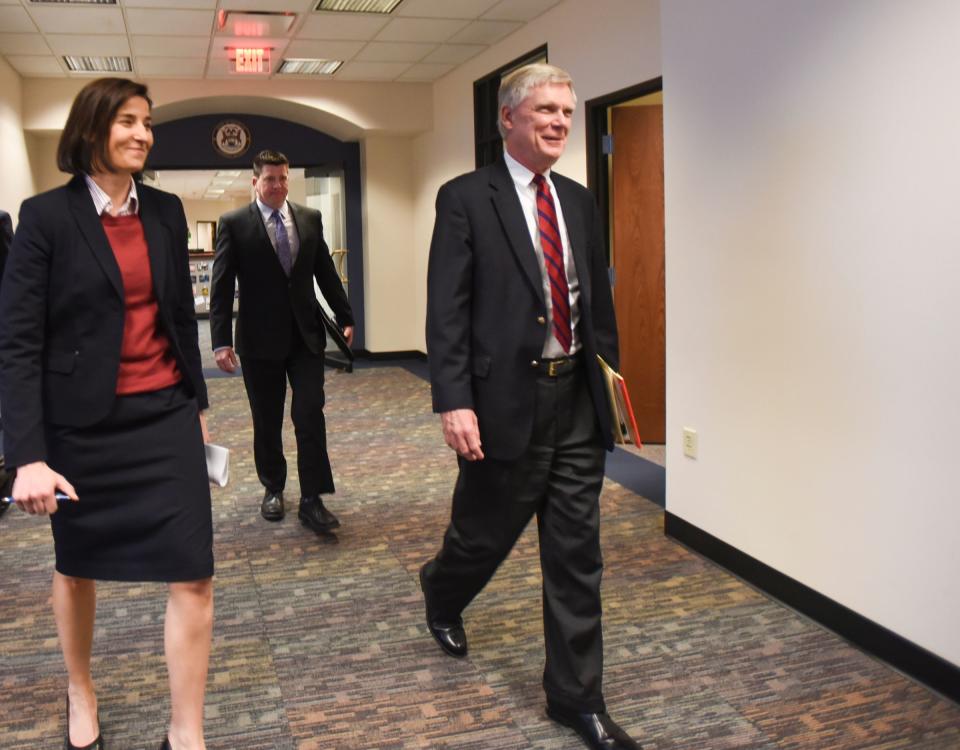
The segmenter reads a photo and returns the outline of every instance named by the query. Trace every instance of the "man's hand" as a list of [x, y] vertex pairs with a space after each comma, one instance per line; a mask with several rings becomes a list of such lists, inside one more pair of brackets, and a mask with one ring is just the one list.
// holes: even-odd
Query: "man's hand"
[[18, 467], [11, 495], [20, 509], [32, 515], [48, 515], [57, 511], [57, 502], [54, 494], [58, 489], [65, 493], [74, 501], [79, 500], [72, 485], [61, 475], [53, 471], [43, 460]]
[[482, 450], [476, 413], [471, 409], [458, 409], [441, 413], [441, 420], [444, 437], [447, 445], [468, 461], [482, 460], [484, 456]]
[[223, 347], [216, 350], [214, 354], [217, 366], [222, 370], [229, 373], [234, 373], [239, 365], [239, 361], [232, 347]]
[[352, 346], [353, 337], [354, 333], [354, 326], [347, 326], [342, 329], [343, 335], [347, 342], [348, 346]]

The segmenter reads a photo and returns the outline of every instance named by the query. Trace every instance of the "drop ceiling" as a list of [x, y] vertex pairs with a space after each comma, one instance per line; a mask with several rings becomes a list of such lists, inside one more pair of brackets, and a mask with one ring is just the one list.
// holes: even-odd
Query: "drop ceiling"
[[[64, 59], [98, 56], [129, 58], [132, 77], [159, 78], [223, 79], [246, 77], [313, 80], [434, 81], [556, 5], [562, 0], [402, 0], [389, 15], [314, 10], [319, 0], [116, 0], [116, 4], [81, 4], [24, 0], [0, 0], [0, 55], [24, 77], [94, 77], [107, 74], [70, 72]], [[332, 76], [278, 75], [283, 60], [305, 58], [344, 61]], [[270, 62], [262, 74], [233, 73], [235, 48], [268, 48]]]

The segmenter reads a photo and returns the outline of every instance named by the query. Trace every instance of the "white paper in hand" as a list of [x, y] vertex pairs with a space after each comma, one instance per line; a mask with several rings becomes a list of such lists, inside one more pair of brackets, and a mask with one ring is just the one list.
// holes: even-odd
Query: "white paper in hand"
[[229, 449], [215, 444], [207, 443], [205, 446], [205, 451], [208, 475], [209, 481], [223, 488], [228, 483], [229, 475]]

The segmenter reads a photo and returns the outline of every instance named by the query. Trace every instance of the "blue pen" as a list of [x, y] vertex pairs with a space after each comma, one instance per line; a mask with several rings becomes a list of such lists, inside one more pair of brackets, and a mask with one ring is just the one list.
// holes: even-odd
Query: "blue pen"
[[[67, 501], [72, 499], [68, 495], [62, 492], [58, 491], [55, 494], [55, 499], [59, 502]], [[4, 497], [0, 498], [0, 502], [10, 505], [15, 503], [14, 498], [10, 497]]]

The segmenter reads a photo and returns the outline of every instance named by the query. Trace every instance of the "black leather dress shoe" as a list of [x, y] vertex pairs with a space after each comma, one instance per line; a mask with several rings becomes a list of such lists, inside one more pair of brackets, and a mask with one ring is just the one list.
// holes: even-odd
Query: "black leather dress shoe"
[[468, 646], [461, 616], [451, 620], [436, 618], [431, 614], [428, 593], [424, 577], [426, 564], [420, 570], [419, 578], [424, 597], [426, 612], [426, 623], [431, 634], [444, 652], [451, 656], [458, 658], [466, 657], [468, 650]]
[[334, 514], [327, 510], [319, 496], [301, 497], [299, 508], [298, 517], [303, 524], [319, 534], [327, 533], [340, 527], [340, 523]]
[[548, 704], [546, 711], [548, 717], [563, 725], [571, 728], [578, 734], [585, 745], [592, 750], [642, 750], [642, 746], [632, 738], [604, 712], [598, 713], [571, 713], [553, 707]]
[[[70, 738], [70, 732], [69, 728], [70, 724], [69, 695], [67, 698], [67, 712], [66, 710], [67, 725], [65, 741], [65, 750], [104, 750], [105, 746], [102, 737], [102, 733], [98, 733], [98, 736], [89, 744], [82, 746], [76, 746], [71, 743]], [[98, 728], [100, 723], [98, 714], [97, 719]]]
[[266, 489], [261, 505], [261, 514], [263, 518], [269, 521], [279, 521], [283, 519], [285, 512], [282, 492], [273, 492]]

